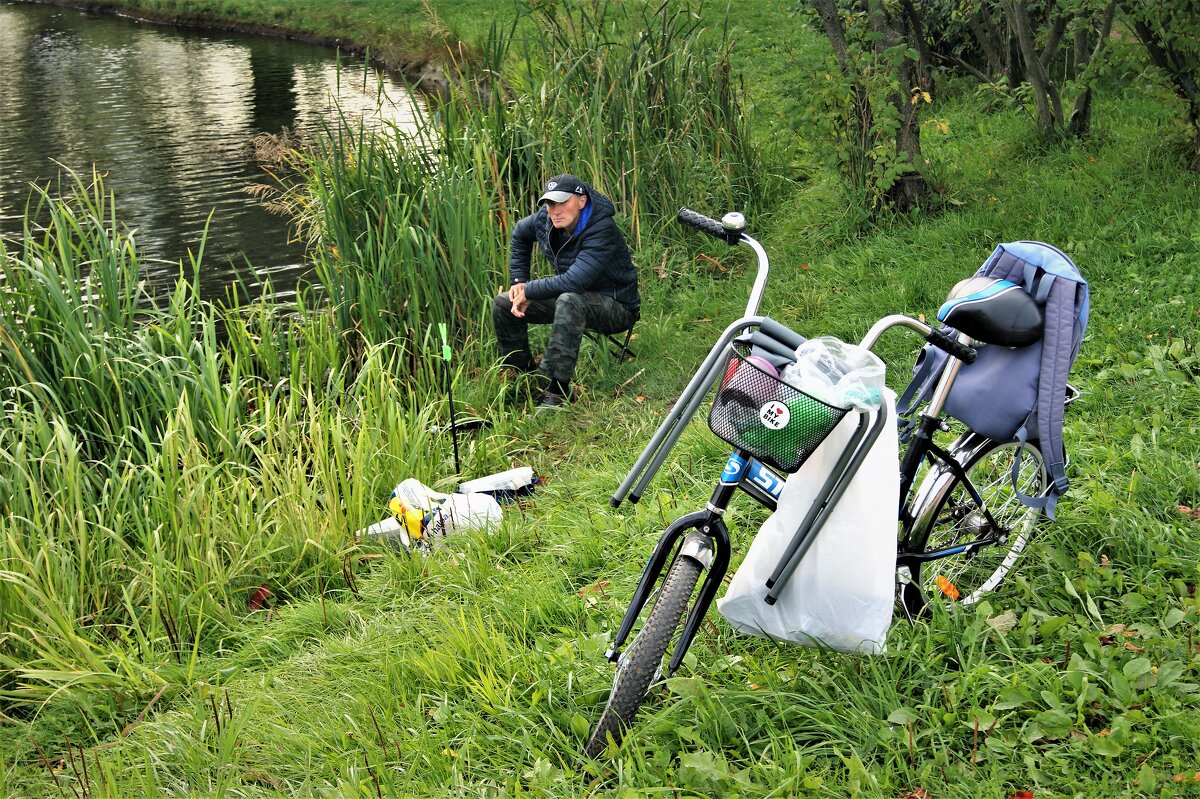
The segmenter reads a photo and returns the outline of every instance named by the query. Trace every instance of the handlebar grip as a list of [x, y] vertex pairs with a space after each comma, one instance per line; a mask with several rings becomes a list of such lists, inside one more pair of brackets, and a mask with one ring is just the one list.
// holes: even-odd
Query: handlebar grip
[[807, 339], [786, 326], [768, 317], [764, 317], [759, 328], [765, 334], [784, 344], [793, 351], [802, 345]]
[[977, 350], [960, 342], [954, 337], [950, 336], [938, 329], [933, 329], [925, 338], [930, 344], [943, 350], [967, 364], [973, 363], [977, 356]]
[[677, 217], [681, 223], [688, 225], [715, 238], [722, 239], [732, 246], [738, 243], [744, 230], [744, 222], [738, 226], [728, 228], [721, 222], [684, 207], [679, 210]]

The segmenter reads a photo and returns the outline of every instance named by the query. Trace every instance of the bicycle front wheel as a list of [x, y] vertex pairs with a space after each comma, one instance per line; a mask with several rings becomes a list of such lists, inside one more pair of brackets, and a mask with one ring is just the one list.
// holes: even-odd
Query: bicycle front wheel
[[[1047, 485], [1047, 474], [1043, 456], [1037, 446], [1010, 441], [994, 443], [978, 451], [964, 465], [964, 471], [996, 524], [992, 525], [961, 479], [952, 477], [941, 490], [926, 494], [928, 507], [913, 509], [913, 519], [924, 520], [923, 528], [915, 531], [911, 546], [919, 553], [947, 553], [913, 568], [912, 576], [927, 597], [942, 597], [969, 606], [996, 588], [1015, 565], [1034, 534], [1040, 511], [1020, 503], [1012, 476], [1014, 463], [1020, 459], [1015, 485], [1024, 495], [1037, 497], [1043, 494]], [[969, 546], [989, 538], [993, 542], [977, 547]]]
[[605, 750], [610, 736], [618, 744], [651, 687], [661, 678], [666, 653], [686, 614], [693, 592], [701, 573], [701, 564], [689, 556], [678, 555], [670, 568], [655, 602], [642, 628], [619, 658], [612, 690], [605, 708], [584, 750], [586, 757], [595, 758]]

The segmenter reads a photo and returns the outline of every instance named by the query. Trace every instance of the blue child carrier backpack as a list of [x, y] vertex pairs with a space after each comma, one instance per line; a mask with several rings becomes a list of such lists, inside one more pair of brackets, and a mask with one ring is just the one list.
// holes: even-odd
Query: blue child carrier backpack
[[[1043, 242], [1021, 241], [998, 245], [976, 275], [1006, 280], [1023, 287], [1043, 309], [1044, 327], [1042, 339], [1025, 347], [979, 346], [976, 362], [962, 366], [943, 409], [978, 433], [999, 440], [1036, 441], [1040, 446], [1051, 483], [1045, 497], [1020, 497], [1028, 506], [1040, 508], [1053, 519], [1056, 503], [1068, 486], [1062, 428], [1069, 372], [1081, 345], [1089, 314], [1089, 287], [1075, 264], [1060, 250]], [[927, 345], [914, 368], [914, 378], [896, 405], [901, 416], [915, 417], [914, 411], [929, 398], [949, 357], [942, 351]], [[939, 319], [945, 318], [949, 303], [939, 311]]]

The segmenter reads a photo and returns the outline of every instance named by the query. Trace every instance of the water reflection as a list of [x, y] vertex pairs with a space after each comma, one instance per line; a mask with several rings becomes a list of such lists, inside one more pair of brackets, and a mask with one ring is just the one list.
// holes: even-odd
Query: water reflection
[[116, 197], [122, 220], [136, 229], [139, 247], [148, 260], [148, 278], [161, 285], [173, 280], [187, 251], [196, 249], [206, 223], [209, 233], [200, 279], [206, 295], [219, 296], [239, 271], [253, 281], [268, 273], [277, 287], [290, 287], [304, 270], [301, 246], [288, 240], [287, 220], [267, 212], [244, 188], [264, 180], [250, 144], [256, 135], [289, 129], [312, 136], [335, 110], [410, 127], [415, 111], [412, 99], [398, 80], [358, 65], [339, 64], [333, 51], [289, 42], [226, 34], [212, 34], [137, 23], [126, 19], [31, 4], [0, 4], [0, 234], [19, 232], [30, 184], [44, 185], [60, 174], [59, 164], [87, 175], [93, 162]]

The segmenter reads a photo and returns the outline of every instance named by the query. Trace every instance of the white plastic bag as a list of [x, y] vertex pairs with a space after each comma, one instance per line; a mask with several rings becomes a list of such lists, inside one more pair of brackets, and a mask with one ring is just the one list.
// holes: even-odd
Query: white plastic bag
[[434, 491], [415, 478], [409, 478], [396, 485], [387, 505], [394, 515], [357, 532], [359, 538], [376, 537], [405, 550], [411, 549], [416, 542], [426, 551], [436, 539], [471, 529], [485, 529], [500, 522], [502, 514], [499, 504], [491, 495], [483, 493], [461, 493], [447, 494]]
[[830, 336], [822, 336], [805, 341], [796, 351], [797, 361], [785, 368], [782, 375], [784, 381], [832, 405], [860, 410], [873, 410], [879, 407], [884, 383], [885, 366], [878, 356], [866, 349]]
[[788, 478], [775, 513], [764, 523], [717, 608], [736, 629], [752, 635], [849, 652], [882, 653], [891, 620], [895, 593], [897, 511], [899, 500], [899, 465], [894, 392], [883, 390], [888, 421], [842, 497], [772, 606], [765, 603], [767, 581], [857, 425], [859, 414], [848, 414], [800, 469]]
[[427, 535], [436, 538], [473, 529], [485, 529], [499, 524], [502, 516], [500, 505], [494, 497], [485, 493], [456, 493], [448, 495], [447, 499], [434, 509], [432, 518], [427, 529]]
[[487, 493], [500, 502], [516, 501], [518, 498], [530, 495], [540, 480], [531, 467], [522, 466], [465, 482], [459, 485], [459, 493], [467, 494], [474, 493]]

